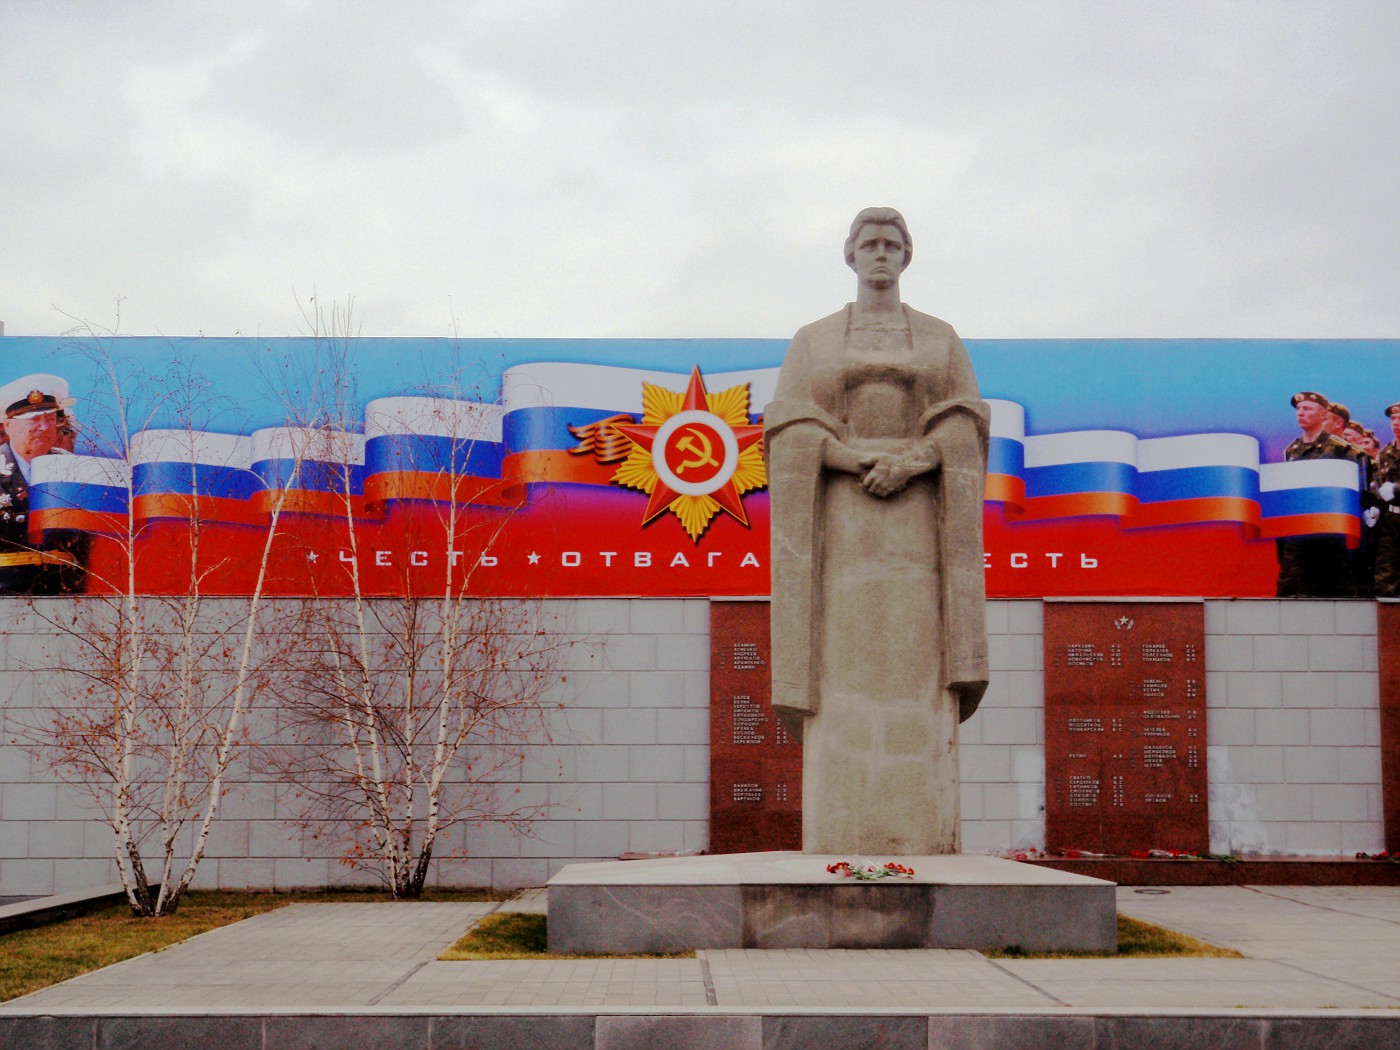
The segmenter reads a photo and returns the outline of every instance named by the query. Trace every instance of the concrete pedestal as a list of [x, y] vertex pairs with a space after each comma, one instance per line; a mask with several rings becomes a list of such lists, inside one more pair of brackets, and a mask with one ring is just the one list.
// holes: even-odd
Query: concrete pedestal
[[1106, 881], [983, 855], [864, 858], [879, 864], [893, 860], [915, 869], [915, 878], [861, 882], [827, 873], [829, 863], [857, 858], [784, 852], [570, 864], [548, 882], [548, 945], [551, 952], [662, 953], [698, 949], [741, 948], [894, 949], [1019, 947], [1027, 951], [1114, 951], [1116, 943], [1115, 884]]

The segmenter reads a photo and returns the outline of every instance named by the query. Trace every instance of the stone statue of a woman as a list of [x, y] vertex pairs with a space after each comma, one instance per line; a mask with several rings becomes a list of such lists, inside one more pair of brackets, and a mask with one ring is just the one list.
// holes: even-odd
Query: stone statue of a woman
[[954, 853], [959, 851], [958, 725], [975, 711], [987, 684], [981, 517], [989, 414], [960, 338], [947, 323], [902, 305], [898, 282], [913, 253], [904, 218], [893, 209], [871, 208], [857, 215], [845, 245], [845, 258], [858, 277], [856, 302], [797, 331], [784, 360], [775, 398], [764, 413], [772, 513], [772, 633], [773, 703], [786, 728], [803, 740], [803, 852], [889, 856]]

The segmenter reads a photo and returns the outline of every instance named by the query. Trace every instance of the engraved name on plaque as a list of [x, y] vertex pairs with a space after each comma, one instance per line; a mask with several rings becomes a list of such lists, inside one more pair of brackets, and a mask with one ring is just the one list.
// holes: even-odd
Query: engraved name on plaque
[[1073, 849], [1120, 855], [1153, 849], [1203, 853], [1209, 848], [1204, 647], [1204, 607], [1202, 603], [1046, 603], [1044, 635], [1046, 773], [1046, 846], [1052, 853]]
[[710, 770], [710, 853], [801, 849], [801, 746], [791, 739], [773, 715], [771, 704], [769, 605], [765, 602], [711, 602]]

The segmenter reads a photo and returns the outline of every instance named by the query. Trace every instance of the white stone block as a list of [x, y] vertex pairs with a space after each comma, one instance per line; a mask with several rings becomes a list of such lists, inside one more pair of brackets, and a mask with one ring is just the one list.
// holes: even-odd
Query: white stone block
[[1009, 633], [1010, 615], [1010, 603], [1003, 600], [988, 600], [985, 607], [985, 618], [986, 630], [989, 635]]
[[584, 601], [570, 602], [565, 614], [568, 628], [577, 634], [623, 634], [632, 631], [630, 612], [631, 602], [627, 599], [592, 599]]
[[1360, 671], [1364, 669], [1364, 642], [1369, 640], [1354, 636], [1313, 637], [1308, 644], [1308, 669], [1316, 671]]
[[1020, 634], [1016, 635], [995, 635], [988, 638], [989, 666], [995, 671], [1032, 671], [1040, 668], [1043, 657], [1041, 639], [1036, 636]]
[[1323, 600], [1305, 600], [1296, 599], [1280, 603], [1280, 633], [1317, 636], [1336, 634], [1336, 622], [1333, 610], [1334, 602]]
[[1367, 796], [1364, 785], [1318, 784], [1312, 788], [1312, 820], [1317, 821], [1364, 822], [1366, 818]]
[[657, 785], [650, 783], [610, 783], [603, 786], [603, 818], [611, 820], [655, 820], [657, 816]]
[[1034, 635], [1038, 640], [1043, 633], [1043, 604], [1036, 600], [1015, 600], [1007, 602], [1008, 612], [1008, 629], [1010, 633]]
[[568, 858], [576, 856], [575, 832], [576, 822], [569, 820], [538, 820], [532, 822], [526, 834], [520, 838], [519, 854], [522, 858], [535, 857]]
[[982, 719], [982, 743], [987, 744], [1021, 745], [1041, 743], [1043, 736], [1043, 714], [1033, 709], [994, 709], [986, 712], [979, 711], [973, 720]]
[[629, 754], [628, 780], [634, 782], [668, 783], [677, 781], [683, 776], [684, 764], [684, 745], [666, 744], [662, 745], [635, 745], [628, 748]]
[[1310, 785], [1289, 783], [1256, 785], [1253, 789], [1260, 821], [1270, 826], [1311, 820], [1312, 791]]
[[964, 821], [961, 828], [962, 848], [964, 853], [998, 852], [1011, 849], [1012, 825], [1010, 820], [997, 821], [984, 819], [975, 821]]
[[656, 667], [687, 671], [708, 671], [710, 663], [709, 638], [684, 635], [674, 635], [657, 637]]
[[[1257, 712], [1254, 722], [1255, 742], [1264, 745], [1307, 745], [1310, 741], [1310, 711], [1302, 709], [1280, 709]], [[1212, 748], [1215, 742], [1213, 736], [1210, 741]]]
[[1207, 688], [1207, 703], [1212, 709], [1224, 706], [1234, 709], [1265, 708], [1278, 708], [1281, 703], [1281, 675], [1275, 672], [1254, 671], [1250, 672], [1227, 672], [1227, 694], [1218, 698]]
[[689, 745], [685, 746], [684, 771], [684, 782], [701, 782], [708, 783], [710, 771], [709, 744], [700, 745]]
[[1336, 823], [1311, 821], [1304, 823], [1288, 823], [1285, 827], [1285, 849], [1291, 853], [1300, 854], [1339, 854], [1341, 850], [1341, 829]]
[[684, 601], [685, 613], [684, 632], [708, 638], [710, 634], [711, 602], [704, 599], [697, 599]]
[[1340, 601], [1334, 604], [1334, 612], [1337, 634], [1356, 634], [1375, 637], [1378, 629], [1377, 602], [1368, 600], [1363, 601]]
[[1205, 659], [1207, 672], [1249, 670], [1254, 669], [1254, 638], [1250, 636], [1225, 636], [1207, 636], [1205, 648]]
[[521, 859], [495, 859], [492, 865], [492, 886], [498, 889], [515, 889], [544, 886], [550, 876], [551, 865], [563, 863], [540, 858], [523, 858]]
[[686, 630], [685, 621], [686, 603], [681, 600], [653, 599], [632, 599], [628, 602], [630, 613], [630, 631], [636, 634], [683, 634]]
[[965, 836], [967, 824], [971, 821], [980, 821], [984, 815], [982, 800], [982, 784], [969, 782], [965, 779], [960, 783], [960, 814]]
[[627, 821], [579, 821], [575, 830], [575, 844], [579, 858], [616, 858], [628, 849], [628, 831], [629, 825]]
[[1360, 710], [1336, 708], [1325, 710], [1316, 710], [1310, 713], [1310, 741], [1314, 744], [1331, 745], [1347, 747], [1359, 747], [1365, 743], [1365, 731], [1364, 712]]
[[657, 742], [657, 719], [655, 710], [633, 709], [609, 709], [604, 711], [603, 726], [603, 740], [609, 744], [648, 744]]
[[959, 756], [960, 777], [963, 783], [976, 782], [1008, 782], [1011, 778], [1011, 747], [1003, 745], [983, 745], [960, 747]]
[[58, 787], [53, 783], [12, 783], [0, 785], [0, 821], [43, 821], [56, 819]]
[[1236, 600], [1220, 603], [1207, 602], [1207, 634], [1212, 633], [1209, 618], [1213, 606], [1218, 606], [1224, 614], [1224, 632], [1235, 635], [1274, 634], [1280, 631], [1280, 602], [1276, 600]]
[[1282, 782], [1285, 778], [1284, 754], [1287, 749], [1280, 747], [1249, 746], [1231, 748], [1229, 752], [1230, 771], [1234, 783], [1258, 785]]
[[1374, 710], [1379, 707], [1379, 681], [1374, 673], [1354, 673], [1340, 672], [1334, 675], [1336, 706]]
[[1281, 704], [1286, 708], [1329, 708], [1336, 705], [1336, 675], [1328, 673], [1299, 673], [1297, 674], [1285, 674], [1280, 677]]
[[[54, 860], [6, 859], [0, 866], [0, 896], [46, 896], [55, 892]], [[96, 884], [100, 885], [112, 880], [103, 880]]]
[[1284, 780], [1289, 783], [1302, 784], [1337, 783], [1339, 770], [1338, 748], [1330, 746], [1310, 746], [1306, 747], [1287, 747], [1282, 749], [1284, 757]]
[[1338, 750], [1339, 768], [1339, 780], [1340, 784], [1377, 785], [1381, 784], [1382, 762], [1380, 746], [1345, 747]]
[[676, 744], [696, 744], [708, 742], [709, 737], [710, 719], [708, 710], [688, 709], [661, 710], [656, 713], [657, 738], [660, 742]]
[[65, 893], [89, 889], [119, 881], [115, 866], [115, 862], [103, 859], [88, 859], [60, 858], [53, 861], [53, 893]]
[[657, 784], [657, 809], [658, 817], [664, 820], [702, 821], [709, 819], [710, 789], [708, 784], [670, 783]]
[[[561, 685], [560, 694], [556, 699], [564, 700], [569, 697], [569, 708], [624, 708], [630, 705], [630, 676], [626, 672], [594, 670], [568, 676], [569, 681]], [[571, 689], [577, 691], [571, 697]]]
[[1210, 707], [1207, 711], [1207, 739], [1211, 747], [1219, 745], [1251, 745], [1255, 743], [1255, 711], [1248, 709]]
[[685, 675], [694, 672], [671, 671], [638, 671], [629, 673], [629, 703], [633, 708], [660, 708], [683, 707], [686, 703], [686, 692]]
[[579, 745], [575, 757], [576, 774], [580, 781], [590, 782], [607, 781], [626, 781], [629, 776], [629, 748], [624, 745]]
[[1254, 662], [1252, 667], [1236, 668], [1240, 670], [1283, 671], [1288, 672], [1309, 670], [1309, 637], [1299, 635], [1278, 635], [1274, 636], [1253, 636]]
[[[651, 635], [616, 635], [608, 638], [602, 652], [602, 665], [609, 670], [620, 671], [653, 670], [658, 667], [658, 637]], [[675, 643], [675, 639], [667, 638], [664, 644], [669, 647]], [[676, 666], [668, 662], [662, 666], [671, 667]]]

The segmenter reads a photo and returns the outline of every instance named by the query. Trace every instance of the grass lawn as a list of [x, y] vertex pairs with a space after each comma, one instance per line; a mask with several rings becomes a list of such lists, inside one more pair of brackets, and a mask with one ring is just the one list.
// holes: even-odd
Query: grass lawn
[[[349, 890], [294, 893], [211, 891], [188, 891], [175, 915], [157, 919], [133, 917], [125, 903], [108, 906], [81, 917], [46, 926], [0, 934], [0, 1001], [7, 1000], [143, 953], [160, 950], [194, 935], [293, 903], [364, 902], [389, 900], [387, 893]], [[477, 901], [501, 899], [487, 891], [438, 891], [424, 895], [424, 901]]]
[[[546, 920], [544, 915], [497, 912], [484, 918], [438, 958], [445, 961], [588, 958], [597, 956], [546, 954]], [[985, 951], [984, 955], [994, 958], [1032, 958], [1215, 957], [1244, 958], [1238, 951], [1218, 947], [1149, 923], [1118, 915], [1118, 951], [1116, 955], [1101, 953], [1028, 953], [1017, 950]], [[634, 958], [657, 957], [634, 955], [609, 957]], [[672, 957], [694, 957], [691, 952]]]
[[1101, 953], [1032, 953], [1013, 949], [982, 952], [992, 958], [1031, 958], [1038, 959], [1160, 957], [1196, 957], [1245, 958], [1238, 951], [1213, 945], [1159, 926], [1119, 914], [1117, 918], [1117, 955]]

